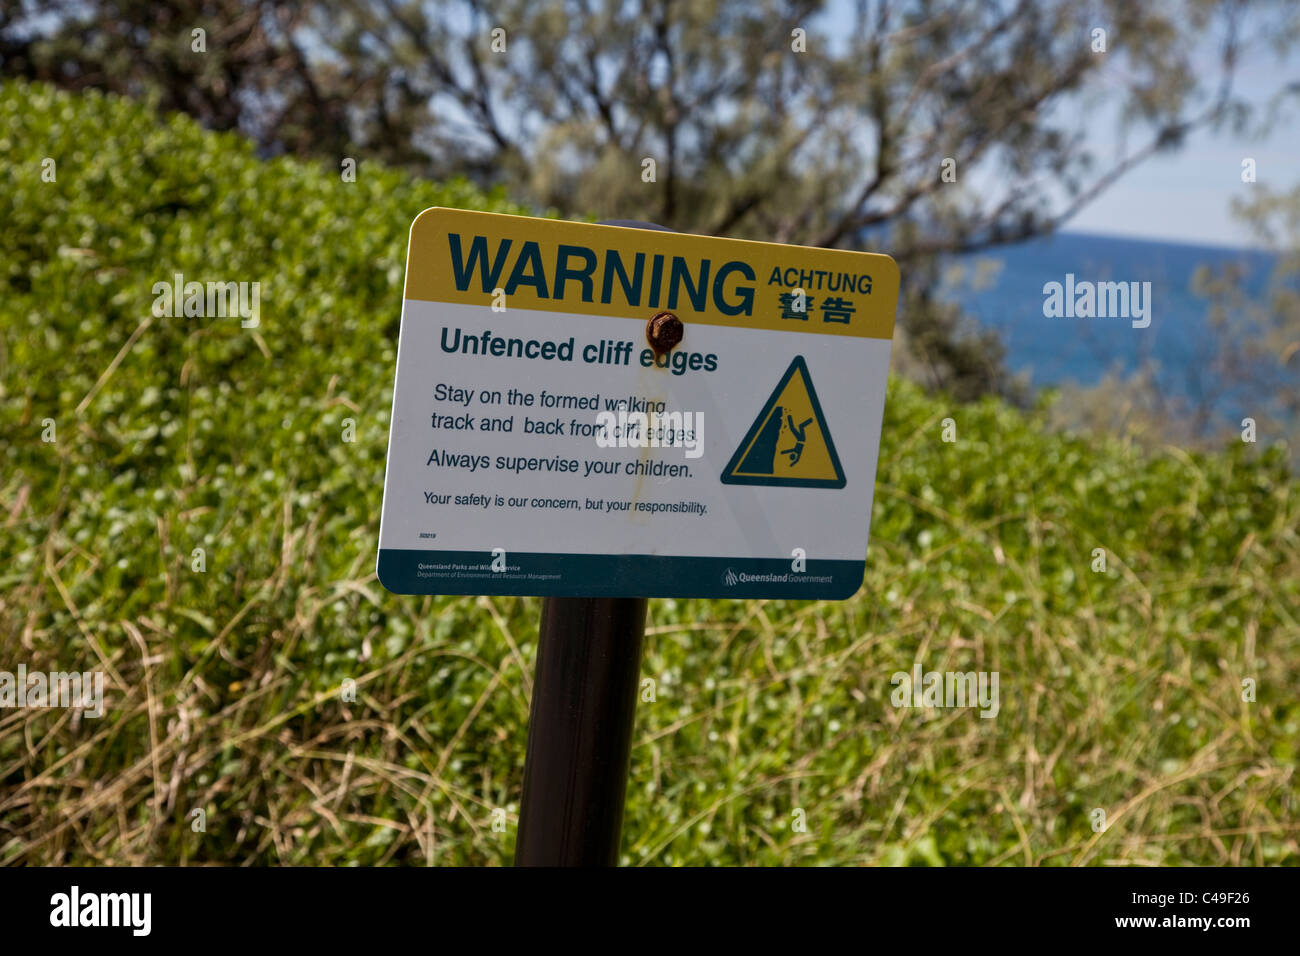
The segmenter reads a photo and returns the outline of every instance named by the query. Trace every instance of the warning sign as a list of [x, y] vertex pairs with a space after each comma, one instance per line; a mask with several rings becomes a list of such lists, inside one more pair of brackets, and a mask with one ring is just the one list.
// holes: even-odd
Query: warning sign
[[[376, 570], [383, 586], [400, 594], [849, 598], [862, 584], [899, 279], [893, 259], [879, 255], [436, 208], [420, 213], [410, 232]], [[647, 324], [670, 312], [681, 340], [651, 342]]]
[[796, 356], [721, 475], [723, 483], [781, 486], [842, 488], [846, 482], [832, 439], [802, 356]]

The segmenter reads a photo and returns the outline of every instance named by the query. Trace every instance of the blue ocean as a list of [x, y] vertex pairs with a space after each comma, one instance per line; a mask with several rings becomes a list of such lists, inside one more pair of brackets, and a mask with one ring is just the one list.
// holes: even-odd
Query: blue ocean
[[[1208, 302], [1193, 292], [1193, 277], [1199, 265], [1219, 269], [1234, 263], [1245, 269], [1244, 287], [1254, 295], [1265, 291], [1277, 257], [1262, 251], [1112, 237], [1080, 233], [1062, 233], [1029, 242], [954, 259], [968, 278], [982, 261], [989, 273], [986, 286], [973, 290], [968, 282], [945, 286], [944, 297], [957, 302], [983, 325], [998, 330], [1007, 348], [1007, 366], [1014, 373], [1025, 373], [1035, 388], [1071, 381], [1086, 385], [1094, 384], [1110, 371], [1126, 375], [1151, 361], [1163, 391], [1198, 402], [1208, 397], [1211, 407], [1221, 407], [1222, 385], [1206, 378], [1205, 367], [1214, 343], [1209, 331]], [[1066, 283], [1068, 273], [1078, 282], [1150, 282], [1150, 326], [1136, 329], [1128, 318], [1044, 317], [1045, 283]]]

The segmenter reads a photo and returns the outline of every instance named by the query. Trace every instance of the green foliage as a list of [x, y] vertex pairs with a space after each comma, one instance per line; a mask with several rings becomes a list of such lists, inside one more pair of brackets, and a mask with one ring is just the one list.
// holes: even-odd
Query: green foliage
[[[406, 231], [419, 210], [437, 204], [512, 211], [461, 182], [435, 186], [362, 163], [356, 183], [342, 183], [337, 168], [255, 157], [245, 142], [111, 98], [8, 83], [0, 91], [0, 154], [7, 173], [0, 230], [0, 669], [105, 670], [109, 710], [99, 721], [60, 710], [0, 710], [0, 863], [505, 864], [513, 846], [539, 605], [535, 599], [393, 597], [373, 577]], [[1116, 443], [1047, 433], [1044, 410], [1025, 414], [994, 401], [951, 407], [898, 380], [890, 385], [866, 584], [848, 603], [653, 601], [643, 674], [656, 680], [656, 701], [640, 703], [623, 850], [629, 863], [1298, 863], [1295, 749], [1300, 723], [1300, 491], [1276, 452], [1142, 456]], [[927, 670], [998, 670], [1001, 713], [892, 708], [890, 676], [920, 660]], [[262, 282], [261, 325], [247, 330], [234, 318], [151, 318], [152, 286], [179, 271], [189, 278]], [[1241, 679], [1258, 681], [1258, 702], [1241, 702]], [[42, 158], [57, 160], [57, 182], [41, 182]], [[955, 418], [958, 442], [939, 440], [945, 417]], [[1093, 833], [1091, 810], [1105, 809], [1110, 829]], [[1106, 549], [1108, 571], [1091, 571], [1093, 548]], [[206, 809], [206, 833], [191, 830], [190, 811]], [[506, 834], [490, 827], [498, 806], [510, 816]], [[207, 572], [191, 571], [193, 549], [205, 548]], [[45, 418], [56, 421], [57, 442], [40, 440]], [[791, 831], [794, 809], [806, 811], [807, 832]], [[346, 679], [357, 683], [355, 704], [338, 693]], [[350, 417], [357, 442], [340, 439]]]

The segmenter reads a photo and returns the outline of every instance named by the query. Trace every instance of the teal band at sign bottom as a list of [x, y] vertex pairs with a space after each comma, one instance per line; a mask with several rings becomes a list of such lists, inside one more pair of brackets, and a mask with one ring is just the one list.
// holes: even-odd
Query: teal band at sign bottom
[[757, 559], [648, 555], [593, 555], [548, 553], [380, 549], [377, 570], [380, 581], [390, 591], [406, 594], [567, 596], [572, 597], [624, 597], [773, 598], [797, 600], [842, 600], [852, 596], [862, 584], [866, 560], [806, 559], [797, 571], [792, 558]]

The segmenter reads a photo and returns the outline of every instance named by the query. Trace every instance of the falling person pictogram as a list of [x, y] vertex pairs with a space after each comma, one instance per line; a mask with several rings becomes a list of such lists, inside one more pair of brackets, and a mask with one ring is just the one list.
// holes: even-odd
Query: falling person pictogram
[[802, 456], [806, 441], [805, 431], [808, 425], [814, 420], [810, 417], [804, 420], [800, 425], [796, 426], [792, 416], [787, 413], [786, 418], [787, 426], [795, 437], [795, 445], [788, 449], [784, 449], [780, 452], [789, 456], [791, 466], [796, 465]]
[[803, 356], [796, 356], [757, 416], [720, 477], [722, 483], [778, 486], [843, 488], [846, 480]]

